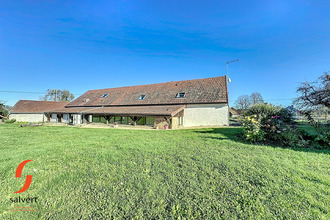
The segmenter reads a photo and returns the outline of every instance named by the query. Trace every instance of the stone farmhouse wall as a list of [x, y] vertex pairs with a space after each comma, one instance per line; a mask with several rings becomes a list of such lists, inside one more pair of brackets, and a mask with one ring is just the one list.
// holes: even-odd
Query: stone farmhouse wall
[[46, 116], [42, 113], [12, 113], [9, 115], [9, 119], [16, 119], [16, 121], [23, 122], [47, 122], [47, 120]]

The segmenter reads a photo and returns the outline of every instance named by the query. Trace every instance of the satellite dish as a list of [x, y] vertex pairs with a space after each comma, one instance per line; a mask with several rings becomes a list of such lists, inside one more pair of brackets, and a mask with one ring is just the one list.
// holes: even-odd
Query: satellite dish
[[228, 76], [228, 83], [231, 83], [231, 80]]

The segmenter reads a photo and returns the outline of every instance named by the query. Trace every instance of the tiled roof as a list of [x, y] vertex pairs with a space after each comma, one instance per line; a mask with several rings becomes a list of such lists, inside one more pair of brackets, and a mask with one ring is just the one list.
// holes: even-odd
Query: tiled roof
[[118, 115], [125, 116], [123, 115], [140, 116], [173, 116], [183, 110], [185, 106], [183, 105], [171, 105], [167, 106], [132, 106], [110, 107], [83, 107], [63, 108], [49, 111], [49, 113], [73, 113], [94, 114], [99, 114]]
[[230, 106], [229, 110], [231, 114], [235, 115], [239, 115], [239, 114], [236, 109], [235, 109], [231, 107]]
[[[114, 88], [95, 90], [90, 90], [85, 93], [67, 105], [71, 107], [76, 106], [126, 106], [133, 105], [137, 106], [142, 105], [158, 105], [181, 104], [189, 104], [196, 103], [200, 104], [205, 103], [228, 103], [228, 97], [226, 76], [217, 77], [182, 81], [178, 81], [154, 84], [134, 86]], [[185, 92], [185, 98], [176, 98], [176, 93]], [[144, 100], [139, 100], [140, 95], [145, 95]], [[106, 97], [102, 98], [103, 94], [108, 94]]]
[[82, 113], [87, 112], [93, 109], [97, 109], [102, 107], [72, 107], [68, 108], [64, 107], [62, 108], [52, 109], [44, 112], [49, 113]]
[[55, 109], [62, 108], [70, 102], [61, 102], [47, 101], [43, 101], [23, 100], [19, 100], [10, 111], [10, 113], [41, 113]]

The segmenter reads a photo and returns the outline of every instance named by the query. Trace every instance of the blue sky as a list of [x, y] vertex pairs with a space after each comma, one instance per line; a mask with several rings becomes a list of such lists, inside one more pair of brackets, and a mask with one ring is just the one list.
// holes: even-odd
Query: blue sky
[[[226, 74], [226, 61], [236, 59], [241, 61], [230, 64], [230, 77], [233, 82], [229, 84], [230, 102], [231, 106], [238, 96], [258, 92], [269, 102], [286, 105], [292, 104], [290, 98], [294, 98], [296, 88], [300, 82], [314, 80], [324, 72], [330, 70], [330, 1], [281, 1], [209, 1], [205, 0], [183, 1], [133, 1], [129, 0], [87, 1], [39, 1], [35, 0], [17, 1], [0, 1], [0, 91], [20, 91], [43, 92], [50, 88], [67, 89], [76, 94], [81, 94], [90, 89], [97, 89], [219, 76]], [[19, 99], [39, 99], [40, 94], [0, 93], [0, 99], [13, 106]]]

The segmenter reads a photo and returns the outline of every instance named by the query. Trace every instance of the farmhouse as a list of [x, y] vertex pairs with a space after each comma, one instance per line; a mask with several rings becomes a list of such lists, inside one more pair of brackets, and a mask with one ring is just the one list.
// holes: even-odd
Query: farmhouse
[[71, 102], [58, 108], [54, 108], [43, 111], [45, 117], [51, 122], [57, 122], [77, 124], [100, 123], [112, 124], [113, 123], [120, 124], [152, 126], [157, 129], [164, 129], [164, 127], [174, 128], [200, 126], [222, 126], [230, 124], [229, 123], [228, 93], [226, 76], [192, 80], [168, 82], [155, 84], [133, 86], [94, 90], [90, 90]]
[[16, 121], [27, 122], [46, 122], [52, 120], [49, 118], [47, 118], [45, 112], [55, 109], [62, 108], [70, 102], [65, 102], [43, 101], [23, 100], [19, 100], [10, 111], [9, 118], [10, 119], [16, 119]]
[[234, 118], [239, 117], [239, 114], [237, 110], [232, 107], [229, 108], [229, 113], [230, 117]]

